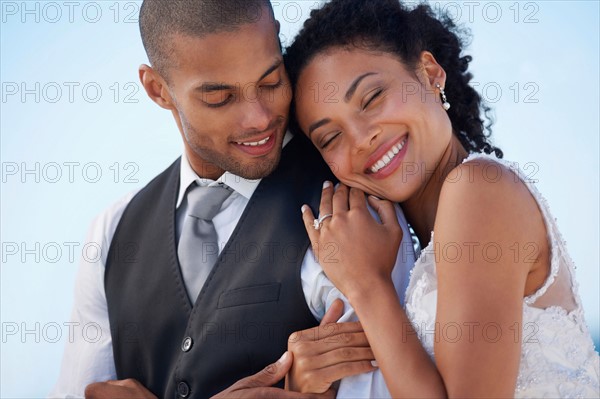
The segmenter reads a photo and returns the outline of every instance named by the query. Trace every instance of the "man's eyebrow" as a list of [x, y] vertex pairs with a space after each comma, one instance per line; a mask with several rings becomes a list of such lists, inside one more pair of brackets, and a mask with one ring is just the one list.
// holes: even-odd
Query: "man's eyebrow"
[[284, 60], [280, 58], [271, 66], [265, 71], [257, 81], [260, 81], [269, 75], [278, 68], [279, 68], [283, 61]]
[[208, 83], [204, 83], [200, 86], [196, 88], [197, 91], [206, 92], [212, 92], [226, 90], [234, 90], [236, 86], [221, 83], [217, 83], [209, 82]]
[[[203, 83], [203, 84], [196, 88], [197, 91], [206, 92], [211, 92], [229, 90], [235, 90], [236, 86], [228, 84], [223, 83], [211, 82]], [[283, 59], [279, 59], [265, 71], [257, 81], [259, 81], [263, 79], [274, 71], [281, 66]]]
[[377, 74], [374, 72], [368, 72], [358, 77], [352, 84], [346, 93], [344, 99], [347, 104], [352, 98], [355, 93], [358, 86], [363, 79], [369, 76]]
[[315, 130], [322, 126], [331, 122], [331, 119], [327, 118], [324, 118], [310, 125], [308, 131], [308, 133], [309, 139], [314, 130]]

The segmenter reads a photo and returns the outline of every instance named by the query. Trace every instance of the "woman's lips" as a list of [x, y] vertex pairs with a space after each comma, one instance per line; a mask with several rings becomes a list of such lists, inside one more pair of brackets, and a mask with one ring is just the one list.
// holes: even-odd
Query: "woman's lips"
[[380, 178], [385, 178], [395, 171], [400, 164], [405, 155], [408, 142], [408, 133], [402, 137], [392, 142], [388, 145], [382, 145], [369, 159], [365, 168], [365, 173], [369, 174], [371, 177]]

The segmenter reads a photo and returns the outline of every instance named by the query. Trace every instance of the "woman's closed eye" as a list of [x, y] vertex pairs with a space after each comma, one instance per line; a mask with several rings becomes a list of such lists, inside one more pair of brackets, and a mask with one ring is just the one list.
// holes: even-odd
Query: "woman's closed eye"
[[341, 133], [340, 131], [336, 131], [329, 134], [324, 134], [321, 139], [320, 142], [320, 148], [322, 149], [326, 149]]
[[372, 91], [365, 97], [366, 99], [363, 103], [362, 108], [363, 110], [367, 109], [370, 105], [374, 103], [374, 101], [381, 97], [381, 96], [384, 92], [384, 88], [379, 88]]

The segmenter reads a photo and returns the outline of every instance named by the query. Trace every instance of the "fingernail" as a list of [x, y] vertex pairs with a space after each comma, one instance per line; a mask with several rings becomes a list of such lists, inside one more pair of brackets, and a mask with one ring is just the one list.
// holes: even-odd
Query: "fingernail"
[[373, 195], [370, 195], [371, 198], [377, 200], [382, 200], [380, 198]]
[[308, 211], [308, 207], [307, 205], [303, 205], [301, 208], [301, 212], [304, 213], [307, 209]]
[[371, 365], [374, 367], [378, 367], [378, 362], [376, 360], [372, 360], [374, 361], [371, 361]]
[[287, 350], [280, 358], [277, 362], [280, 363], [284, 363], [287, 359], [289, 356], [289, 354]]
[[325, 181], [323, 184], [323, 189], [327, 189], [327, 188], [331, 187], [331, 182], [329, 181]]

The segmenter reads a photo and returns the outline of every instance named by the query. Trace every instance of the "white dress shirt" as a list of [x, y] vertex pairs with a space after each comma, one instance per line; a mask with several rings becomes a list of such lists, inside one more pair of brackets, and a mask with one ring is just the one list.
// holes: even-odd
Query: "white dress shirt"
[[[93, 221], [86, 239], [86, 243], [93, 243], [102, 250], [100, 256], [90, 256], [82, 258], [76, 279], [74, 305], [71, 316], [71, 321], [75, 327], [85, 329], [89, 325], [90, 337], [85, 334], [75, 334], [66, 345], [58, 381], [49, 397], [54, 398], [83, 398], [85, 387], [90, 383], [117, 379], [116, 375], [104, 283], [104, 274], [108, 250], [120, 218], [137, 191], [129, 194], [108, 208]], [[181, 159], [179, 194], [176, 205], [176, 233], [179, 238], [187, 209], [186, 190], [195, 181], [201, 186], [225, 184], [234, 190], [232, 194], [223, 204], [219, 212], [213, 219], [221, 250], [229, 239], [260, 180], [247, 180], [226, 171], [217, 181], [199, 178], [190, 165], [184, 152]], [[338, 297], [345, 301], [345, 314], [339, 321], [357, 320], [354, 312], [339, 290], [334, 287], [316, 261], [310, 248], [304, 257], [301, 269], [302, 286], [308, 306], [315, 317], [321, 320], [330, 304]], [[343, 379], [338, 390], [338, 397], [384, 397], [389, 396], [380, 371]], [[399, 207], [397, 207], [398, 218], [404, 231], [403, 243], [392, 276], [402, 303], [409, 278], [409, 271], [415, 263], [415, 257], [406, 221]], [[284, 146], [293, 137], [288, 132], [284, 140]]]

